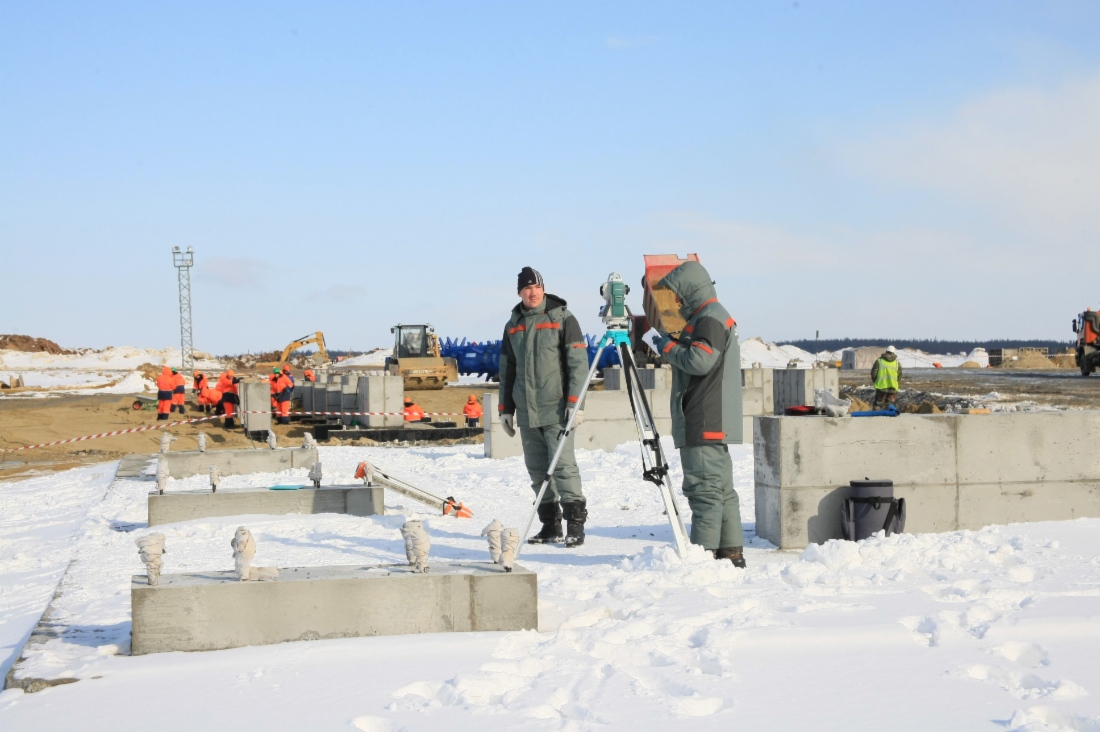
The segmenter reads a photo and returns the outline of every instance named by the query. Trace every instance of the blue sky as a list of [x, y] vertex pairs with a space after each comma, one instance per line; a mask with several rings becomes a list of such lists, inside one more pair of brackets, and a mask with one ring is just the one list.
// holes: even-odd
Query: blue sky
[[613, 270], [638, 283], [644, 253], [699, 253], [746, 337], [943, 337], [1069, 337], [1068, 320], [1086, 306], [1100, 306], [1095, 267], [1100, 211], [1100, 4], [1093, 2], [607, 2], [2, 3], [0, 17], [0, 331], [48, 337], [70, 346], [178, 344], [177, 290], [170, 247], [193, 246], [195, 347], [221, 353], [276, 349], [301, 334], [322, 329], [333, 347], [365, 348], [388, 343], [391, 324], [432, 322], [443, 335], [497, 338], [515, 298], [515, 275], [525, 265], [535, 266], [591, 333], [600, 332], [598, 284]]

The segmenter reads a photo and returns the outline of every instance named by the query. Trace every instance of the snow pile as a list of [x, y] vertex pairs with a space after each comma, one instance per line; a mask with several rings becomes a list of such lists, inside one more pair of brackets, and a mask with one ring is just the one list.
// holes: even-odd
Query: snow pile
[[[80, 714], [104, 729], [133, 729], [153, 718], [163, 730], [223, 727], [290, 729], [428, 730], [501, 729], [764, 729], [780, 731], [852, 727], [853, 711], [892, 730], [995, 729], [1015, 731], [1100, 729], [1100, 638], [1095, 631], [1100, 590], [1100, 518], [937, 534], [876, 536], [859, 543], [831, 541], [799, 554], [781, 553], [753, 536], [752, 449], [730, 447], [747, 537], [747, 571], [694, 549], [685, 562], [676, 556], [656, 488], [641, 480], [636, 443], [608, 452], [577, 450], [589, 506], [588, 542], [578, 549], [526, 545], [518, 562], [539, 574], [539, 632], [438, 634], [317, 641], [204, 653], [126, 656], [130, 637], [129, 575], [143, 572], [133, 540], [145, 533], [147, 481], [119, 479], [79, 523], [71, 515], [101, 495], [102, 477], [73, 471], [0, 488], [0, 525], [5, 530], [0, 559], [24, 555], [2, 586], [0, 615], [9, 639], [23, 638], [34, 621], [25, 598], [48, 598], [59, 565], [75, 557], [53, 607], [56, 636], [20, 667], [20, 675], [69, 675], [82, 681], [30, 696], [11, 689], [0, 694], [0, 728], [66, 728]], [[416, 448], [321, 447], [326, 484], [348, 482], [356, 464], [366, 458], [401, 479], [462, 499], [478, 516], [472, 521], [453, 520], [397, 494], [386, 494], [388, 516], [254, 516], [246, 523], [257, 539], [256, 563], [273, 566], [364, 565], [404, 561], [400, 513], [426, 521], [436, 562], [489, 560], [481, 528], [493, 518], [520, 526], [530, 511], [531, 490], [521, 458], [485, 460], [479, 446]], [[157, 526], [167, 538], [164, 573], [230, 569], [229, 543], [240, 516]], [[305, 470], [226, 477], [219, 491], [307, 481]], [[169, 481], [168, 492], [205, 489], [205, 476]], [[679, 484], [680, 464], [672, 450], [671, 467]], [[38, 553], [38, 540], [55, 548]]]
[[971, 361], [983, 368], [989, 366], [989, 357], [984, 348], [974, 348], [969, 354], [929, 354], [916, 349], [898, 349], [898, 355], [903, 368], [935, 368], [935, 364], [939, 363], [943, 368], [954, 368]]
[[386, 359], [392, 355], [392, 348], [378, 348], [359, 356], [344, 359], [335, 364], [335, 368], [381, 368], [385, 365]]
[[[174, 365], [182, 362], [182, 354], [178, 348], [148, 349], [129, 347], [113, 347], [99, 351], [84, 351], [76, 354], [60, 355], [4, 350], [0, 351], [0, 368], [11, 370], [37, 370], [60, 369], [89, 370], [133, 370], [145, 363]], [[196, 359], [196, 368], [212, 370], [221, 368], [221, 362], [208, 358]]]
[[797, 368], [812, 368], [817, 359], [815, 355], [791, 345], [777, 345], [773, 343], [766, 343], [761, 337], [753, 337], [740, 342], [742, 368], [749, 368], [754, 364], [760, 364], [766, 368], [787, 368], [789, 363], [795, 360]]

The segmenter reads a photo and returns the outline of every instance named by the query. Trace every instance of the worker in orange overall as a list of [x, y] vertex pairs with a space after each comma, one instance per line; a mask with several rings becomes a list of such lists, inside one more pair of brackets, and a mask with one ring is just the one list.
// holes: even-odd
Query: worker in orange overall
[[275, 397], [277, 409], [277, 423], [286, 425], [290, 424], [289, 416], [292, 396], [294, 388], [294, 381], [288, 369], [284, 369], [278, 376], [273, 386], [275, 390]]
[[272, 413], [277, 414], [278, 407], [277, 396], [277, 389], [276, 385], [278, 381], [281, 371], [280, 367], [274, 367], [272, 370], [272, 374], [268, 376]]
[[201, 393], [208, 385], [206, 376], [198, 371], [194, 371], [193, 374], [193, 385], [192, 383], [193, 395], [200, 406], [200, 411], [205, 411], [201, 408], [204, 406], [201, 397]]
[[185, 414], [186, 394], [186, 380], [184, 376], [178, 372], [178, 369], [171, 369], [173, 382], [171, 405], [172, 410], [176, 410], [181, 414]]
[[304, 372], [304, 380], [307, 382], [316, 382], [316, 378], [315, 374], [311, 368], [307, 367]]
[[463, 414], [465, 415], [467, 427], [476, 427], [480, 426], [480, 419], [483, 415], [483, 411], [481, 405], [476, 399], [475, 395], [471, 394], [463, 408]]
[[229, 429], [236, 428], [235, 418], [236, 409], [239, 404], [239, 393], [237, 384], [241, 381], [240, 377], [235, 377], [233, 369], [229, 369], [220, 376], [216, 390], [222, 393], [221, 406], [224, 417], [224, 426]]
[[425, 415], [422, 408], [418, 405], [414, 403], [410, 397], [405, 397], [404, 402], [404, 418], [406, 422], [417, 422], [422, 420]]
[[167, 421], [172, 410], [172, 404], [174, 384], [174, 379], [172, 370], [169, 366], [164, 366], [161, 373], [156, 379], [158, 406], [157, 421]]
[[204, 386], [198, 397], [198, 404], [204, 413], [209, 414], [212, 408], [217, 409], [222, 399], [222, 393], [209, 386]]

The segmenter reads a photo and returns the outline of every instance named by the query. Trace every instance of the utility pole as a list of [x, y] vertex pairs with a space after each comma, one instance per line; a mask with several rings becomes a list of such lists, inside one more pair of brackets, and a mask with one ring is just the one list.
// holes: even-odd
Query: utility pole
[[173, 256], [173, 263], [178, 273], [182, 363], [180, 372], [187, 376], [194, 370], [194, 357], [192, 331], [191, 297], [190, 269], [193, 264], [193, 247], [188, 247], [184, 253], [177, 245], [172, 248]]

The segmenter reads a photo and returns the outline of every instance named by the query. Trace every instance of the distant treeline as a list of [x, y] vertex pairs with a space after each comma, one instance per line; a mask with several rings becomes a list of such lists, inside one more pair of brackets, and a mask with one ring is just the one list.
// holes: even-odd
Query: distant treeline
[[965, 341], [930, 339], [893, 339], [841, 338], [839, 339], [807, 339], [778, 341], [783, 345], [792, 345], [810, 352], [835, 351], [845, 348], [874, 346], [881, 347], [892, 345], [900, 349], [905, 348], [917, 349], [931, 354], [968, 353], [978, 346], [986, 349], [1005, 348], [1046, 347], [1052, 354], [1074, 346], [1072, 341], [1045, 340], [1039, 339], [1027, 340], [997, 339], [981, 341]]

